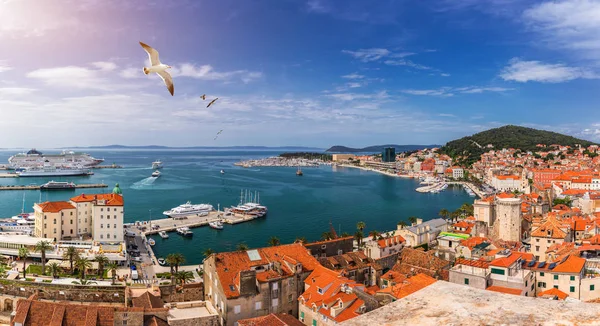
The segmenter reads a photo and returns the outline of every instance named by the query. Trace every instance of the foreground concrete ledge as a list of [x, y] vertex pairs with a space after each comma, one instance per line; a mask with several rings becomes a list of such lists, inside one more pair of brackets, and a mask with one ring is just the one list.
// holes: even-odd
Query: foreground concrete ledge
[[477, 289], [443, 281], [438, 281], [430, 286], [381, 308], [352, 319], [342, 324], [346, 326], [373, 325], [600, 325], [600, 304], [561, 301], [512, 295]]

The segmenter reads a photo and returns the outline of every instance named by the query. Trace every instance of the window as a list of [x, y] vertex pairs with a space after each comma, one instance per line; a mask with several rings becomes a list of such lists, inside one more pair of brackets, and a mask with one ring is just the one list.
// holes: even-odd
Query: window
[[107, 224], [107, 228], [110, 228], [110, 224]]
[[469, 285], [469, 279], [467, 278], [464, 279], [464, 284], [467, 285]]
[[538, 282], [538, 288], [544, 288], [546, 287], [546, 283], [544, 282]]
[[114, 228], [116, 229], [117, 228], [117, 224], [114, 224]]
[[74, 215], [73, 214], [73, 212], [70, 212], [70, 216]]
[[540, 250], [540, 246], [536, 246], [536, 252], [539, 252]]
[[544, 272], [540, 272], [540, 276], [542, 277], [546, 274]]
[[103, 219], [103, 215], [100, 215], [100, 218]]
[[103, 224], [102, 225], [101, 223], [100, 228], [103, 228]]
[[235, 314], [239, 314], [241, 312], [241, 308], [240, 305], [236, 305], [235, 307], [234, 305], [234, 312]]
[[300, 316], [299, 320], [302, 322], [304, 322], [304, 312], [300, 312]]
[[575, 276], [570, 276], [570, 281], [575, 281]]
[[114, 219], [117, 219], [117, 215], [114, 215]]
[[554, 285], [553, 288], [558, 289], [558, 285]]
[[100, 238], [103, 239], [103, 234], [102, 235], [101, 233]]
[[101, 208], [100, 211], [103, 211], [103, 208]]
[[70, 233], [71, 234], [73, 234], [73, 230], [71, 228]]
[[277, 307], [278, 305], [278, 299], [276, 298], [274, 299], [272, 299], [272, 307]]
[[273, 285], [272, 289], [274, 290], [278, 290], [278, 283], [273, 283]]
[[56, 219], [54, 219], [53, 222], [53, 224], [56, 224]]
[[553, 279], [556, 280], [558, 280], [558, 275], [554, 275]]
[[570, 286], [570, 292], [573, 293], [575, 292], [575, 286]]
[[315, 319], [313, 319], [312, 324], [312, 326], [317, 326], [317, 320]]
[[117, 238], [116, 234], [112, 237], [115, 239]]
[[535, 284], [533, 283], [532, 282], [531, 289], [531, 290], [535, 290], [534, 289]]
[[255, 310], [261, 310], [262, 308], [262, 302], [256, 302], [255, 305]]
[[595, 286], [596, 285], [592, 284], [590, 286], [590, 291], [594, 291], [595, 290]]
[[493, 268], [491, 268], [491, 272], [492, 274], [505, 275], [505, 270], [501, 269]]

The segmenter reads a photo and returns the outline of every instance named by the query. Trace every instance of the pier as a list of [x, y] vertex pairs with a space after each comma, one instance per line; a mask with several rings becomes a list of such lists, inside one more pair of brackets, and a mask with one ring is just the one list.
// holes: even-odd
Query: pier
[[219, 220], [223, 222], [231, 225], [253, 220], [259, 218], [255, 216], [249, 216], [238, 214], [225, 215], [225, 213], [221, 211], [213, 211], [208, 213], [208, 215], [203, 216], [195, 215], [191, 215], [183, 217], [172, 218], [168, 217], [156, 220], [149, 221], [143, 226], [148, 226], [148, 229], [143, 232], [146, 236], [149, 235], [156, 234], [161, 231], [169, 232], [176, 231], [177, 228], [185, 226], [191, 228], [190, 229], [207, 225], [211, 222]]
[[91, 169], [118, 169], [123, 168], [122, 166], [114, 164], [110, 165], [100, 165], [91, 167]]
[[[40, 190], [42, 186], [34, 185], [6, 185], [4, 186], [0, 186], [0, 190]], [[109, 186], [106, 184], [78, 184], [74, 186], [76, 187], [74, 188], [105, 188]], [[62, 189], [57, 189], [59, 190], [64, 190]], [[66, 190], [68, 189], [63, 189]]]
[[0, 173], [0, 178], [14, 178], [18, 177], [18, 175], [14, 173]]

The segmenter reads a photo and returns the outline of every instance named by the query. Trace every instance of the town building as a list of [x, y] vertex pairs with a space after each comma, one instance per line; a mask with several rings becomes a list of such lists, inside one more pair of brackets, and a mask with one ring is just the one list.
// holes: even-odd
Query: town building
[[350, 159], [354, 159], [356, 155], [352, 154], [332, 154], [332, 161], [337, 162], [346, 161]]
[[521, 199], [507, 194], [500, 194], [496, 196], [495, 207], [495, 211], [494, 215], [496, 220], [494, 224], [495, 230], [498, 238], [503, 240], [520, 242], [522, 238], [522, 220]]
[[373, 286], [378, 284], [378, 281], [382, 274], [383, 268], [371, 258], [367, 257], [364, 253], [359, 251], [360, 252], [351, 252], [337, 256], [317, 259], [321, 265], [331, 270], [342, 272], [344, 276], [358, 283], [361, 283], [368, 287]]
[[328, 257], [335, 256], [347, 253], [353, 251], [354, 243], [354, 237], [349, 236], [347, 237], [341, 237], [333, 239], [328, 240], [309, 243], [305, 243], [304, 246], [309, 250], [310, 254], [316, 258], [321, 257]]
[[88, 195], [84, 194], [71, 198], [71, 203], [77, 207], [77, 216], [79, 225], [78, 230], [81, 234], [88, 234], [87, 229], [91, 231], [90, 236], [94, 242], [123, 242], [124, 238], [123, 228], [124, 210], [124, 203], [122, 195], [114, 192], [110, 194], [98, 194]]
[[235, 325], [238, 320], [274, 314], [286, 313], [293, 316], [298, 316], [297, 298], [304, 290], [303, 280], [320, 264], [301, 243], [292, 244], [241, 251], [212, 254], [204, 260], [204, 284], [205, 300], [210, 301], [220, 315], [223, 325]]
[[402, 279], [396, 282], [392, 282], [384, 288], [376, 292], [375, 297], [382, 305], [384, 305], [403, 298], [424, 288], [438, 281], [437, 280], [425, 274], [420, 273], [411, 277]]
[[541, 225], [531, 232], [531, 251], [537, 261], [547, 261], [548, 257], [546, 255], [549, 248], [555, 245], [560, 245], [566, 241], [569, 241], [569, 226], [561, 223], [553, 216], [549, 216]]
[[71, 203], [63, 201], [59, 201], [55, 202], [49, 202], [37, 203], [34, 205], [35, 225], [35, 236], [39, 238], [50, 238], [56, 241], [66, 238], [70, 239], [70, 238], [78, 236], [77, 229], [77, 213], [76, 209]]
[[406, 244], [406, 240], [400, 235], [396, 235], [394, 236], [388, 237], [378, 240], [370, 240], [365, 243], [365, 252], [367, 256], [374, 259], [378, 259], [384, 257], [397, 253], [399, 253]]
[[464, 169], [459, 167], [453, 167], [451, 168], [452, 172], [452, 178], [457, 180], [460, 179], [464, 178]]
[[382, 153], [382, 162], [395, 162], [396, 160], [396, 155], [395, 148], [393, 147], [385, 147]]
[[430, 243], [436, 239], [440, 232], [447, 231], [448, 226], [446, 221], [441, 218], [437, 218], [425, 222], [421, 219], [417, 219], [417, 221], [410, 226], [398, 225], [397, 235], [401, 236], [406, 241], [406, 245], [414, 247], [421, 245]]
[[238, 326], [304, 326], [304, 324], [297, 319], [292, 316], [285, 313], [280, 314], [271, 314], [264, 316], [257, 317], [241, 320], [238, 321]]

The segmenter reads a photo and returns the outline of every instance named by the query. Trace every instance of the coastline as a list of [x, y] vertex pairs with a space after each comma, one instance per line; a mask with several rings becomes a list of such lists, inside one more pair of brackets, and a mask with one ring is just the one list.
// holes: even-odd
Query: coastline
[[360, 169], [366, 171], [370, 171], [375, 172], [386, 175], [388, 176], [401, 178], [403, 176], [401, 176], [397, 174], [391, 173], [384, 171], [379, 170], [367, 167], [357, 166], [353, 165], [339, 164], [334, 165], [337, 167], [343, 167]]

